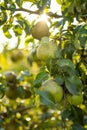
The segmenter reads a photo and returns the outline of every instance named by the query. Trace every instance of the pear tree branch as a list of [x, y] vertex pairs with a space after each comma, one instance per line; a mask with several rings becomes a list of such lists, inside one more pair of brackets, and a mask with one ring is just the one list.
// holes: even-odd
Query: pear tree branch
[[[21, 112], [20, 113], [24, 111], [31, 110], [29, 109], [35, 108], [35, 105], [31, 106], [25, 107], [22, 107], [16, 110], [11, 110], [10, 113], [11, 114], [16, 114], [17, 112]], [[8, 114], [9, 116], [9, 113], [7, 112], [0, 112], [0, 116], [5, 116], [5, 118]]]
[[[42, 12], [38, 10], [34, 11], [29, 10], [24, 8], [18, 8], [14, 9], [14, 12], [19, 11], [26, 12], [30, 14], [34, 14], [38, 15], [42, 14]], [[62, 18], [62, 15], [58, 15], [57, 13], [47, 12], [46, 14], [50, 17], [58, 18]], [[6, 10], [10, 10], [11, 12], [11, 9], [9, 8], [4, 9]]]

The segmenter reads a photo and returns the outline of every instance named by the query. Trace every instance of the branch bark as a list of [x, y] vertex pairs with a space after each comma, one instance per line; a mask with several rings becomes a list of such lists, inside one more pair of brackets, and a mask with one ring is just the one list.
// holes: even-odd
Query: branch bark
[[[42, 12], [38, 10], [34, 11], [29, 10], [24, 8], [17, 8], [13, 10], [15, 11], [13, 12], [18, 11], [20, 11], [29, 13], [30, 14], [34, 14], [38, 15], [42, 14]], [[58, 18], [62, 18], [62, 15], [58, 15], [57, 13], [47, 12], [46, 14], [50, 17]], [[10, 10], [12, 9], [8, 8], [4, 10], [9, 10], [12, 11]]]

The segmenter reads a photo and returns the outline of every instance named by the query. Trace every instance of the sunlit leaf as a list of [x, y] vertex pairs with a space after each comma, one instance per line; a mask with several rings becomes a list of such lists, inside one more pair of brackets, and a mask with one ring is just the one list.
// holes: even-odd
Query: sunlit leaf
[[62, 4], [61, 0], [56, 0], [57, 3], [61, 5]]
[[25, 46], [29, 44], [31, 41], [33, 44], [34, 39], [30, 36], [27, 36], [25, 39], [25, 44], [24, 42]]
[[37, 2], [37, 7], [41, 10], [42, 10], [47, 7], [50, 7], [51, 0], [41, 0]]
[[22, 14], [20, 13], [18, 13], [13, 16], [15, 17], [19, 20], [23, 20]]
[[35, 3], [39, 0], [24, 0], [24, 2], [30, 2]]
[[13, 29], [14, 32], [16, 36], [21, 35], [22, 35], [22, 29], [19, 25], [15, 25]]
[[4, 24], [7, 20], [7, 15], [5, 11], [1, 11], [3, 12], [0, 12], [0, 26]]

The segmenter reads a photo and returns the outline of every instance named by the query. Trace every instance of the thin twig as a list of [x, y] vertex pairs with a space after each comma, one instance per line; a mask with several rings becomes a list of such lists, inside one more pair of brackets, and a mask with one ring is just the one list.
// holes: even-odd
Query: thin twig
[[[11, 112], [11, 114], [15, 114], [19, 112], [21, 113], [21, 112], [29, 110], [35, 107], [35, 105], [31, 106], [25, 107], [23, 107], [16, 110], [11, 110], [10, 114]], [[1, 111], [0, 116], [7, 116], [8, 114], [8, 112], [2, 112]]]

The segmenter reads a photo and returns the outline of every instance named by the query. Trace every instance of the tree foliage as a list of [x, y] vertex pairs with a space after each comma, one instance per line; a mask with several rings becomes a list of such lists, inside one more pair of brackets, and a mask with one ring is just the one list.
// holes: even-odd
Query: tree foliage
[[[7, 39], [11, 39], [14, 34], [18, 40], [14, 48], [10, 49], [9, 46], [10, 43], [3, 44], [3, 50], [0, 54], [0, 130], [66, 130], [64, 129], [71, 130], [87, 130], [87, 0], [56, 0], [61, 7], [61, 14], [62, 15], [58, 14], [58, 10], [54, 13], [50, 11], [51, 0], [0, 0], [0, 28]], [[40, 17], [44, 12], [45, 12], [48, 17], [49, 27], [49, 36], [47, 35], [48, 40], [42, 38], [36, 39], [32, 36], [32, 29]], [[45, 81], [50, 79], [53, 79], [54, 84], [57, 84], [62, 87], [63, 91], [63, 97], [61, 101], [57, 103], [54, 102], [54, 97], [48, 91], [40, 90]], [[57, 47], [56, 51], [55, 56], [51, 57], [51, 54], [48, 54], [50, 57], [45, 58], [44, 60], [37, 57], [37, 48], [43, 43], [48, 42], [53, 44]], [[23, 35], [24, 37], [24, 48], [20, 50], [21, 41]], [[45, 47], [43, 51], [47, 56], [47, 50], [50, 53], [50, 49]], [[74, 97], [76, 101], [76, 105], [72, 103], [70, 97]], [[76, 97], [80, 95], [82, 97], [80, 102]], [[24, 4], [29, 5], [29, 9], [25, 8]], [[31, 20], [31, 15], [34, 15], [33, 20]], [[31, 9], [35, 6], [35, 9]]]

